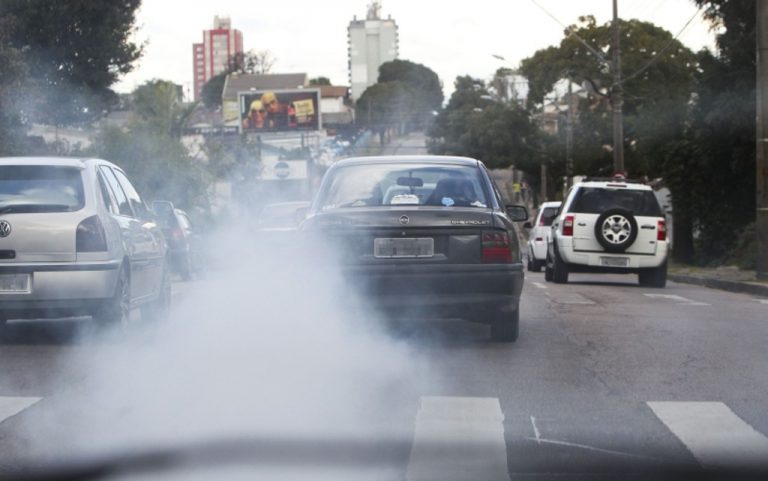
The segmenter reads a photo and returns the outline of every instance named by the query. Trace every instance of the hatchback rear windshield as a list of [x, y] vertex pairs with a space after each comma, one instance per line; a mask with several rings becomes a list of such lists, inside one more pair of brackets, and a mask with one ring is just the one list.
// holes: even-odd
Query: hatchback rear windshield
[[85, 203], [81, 169], [72, 167], [50, 166], [31, 166], [5, 165], [0, 167], [0, 213], [33, 213], [66, 212], [76, 211], [82, 209]]
[[556, 217], [559, 207], [545, 207], [542, 212], [539, 223], [540, 226], [551, 226], [555, 217]]
[[654, 194], [649, 190], [626, 190], [585, 187], [580, 189], [571, 205], [569, 211], [575, 213], [599, 214], [613, 208], [621, 208], [631, 211], [635, 216], [662, 217], [662, 212]]
[[336, 169], [321, 196], [319, 206], [321, 210], [361, 207], [420, 205], [450, 207], [464, 207], [487, 208], [489, 204], [480, 171], [477, 167], [448, 165], [396, 163], [392, 164], [375, 164], [353, 165]]

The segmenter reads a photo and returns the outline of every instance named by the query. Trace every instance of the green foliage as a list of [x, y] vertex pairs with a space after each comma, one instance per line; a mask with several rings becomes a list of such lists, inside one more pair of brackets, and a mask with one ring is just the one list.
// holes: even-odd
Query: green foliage
[[519, 169], [531, 172], [536, 171], [538, 164], [535, 147], [540, 142], [538, 128], [532, 123], [529, 114], [523, 109], [493, 101], [483, 81], [465, 76], [456, 78], [454, 91], [446, 107], [438, 116], [429, 132], [430, 140], [429, 147], [431, 152], [436, 154], [469, 156], [484, 161], [490, 168], [500, 168], [514, 165]]
[[417, 95], [418, 108], [431, 111], [437, 110], [441, 107], [444, 97], [441, 84], [438, 75], [426, 66], [405, 60], [395, 60], [383, 63], [379, 68], [379, 75], [378, 82], [381, 83], [399, 81], [409, 86]]
[[20, 50], [10, 45], [9, 39], [16, 27], [15, 20], [11, 17], [0, 17], [0, 156], [18, 154], [23, 150], [25, 130], [19, 111], [18, 99], [15, 93], [21, 86], [26, 73], [26, 67], [22, 60], [22, 54]]
[[112, 161], [124, 168], [141, 193], [149, 200], [170, 200], [185, 209], [196, 207], [206, 208], [207, 199], [206, 190], [210, 182], [210, 175], [199, 161], [191, 157], [180, 139], [180, 130], [189, 111], [181, 102], [181, 90], [178, 85], [162, 80], [155, 80], [146, 83], [136, 89], [132, 94], [134, 115], [127, 128], [105, 127], [98, 132], [87, 154]]
[[372, 130], [380, 132], [407, 122], [411, 119], [413, 102], [415, 97], [415, 92], [410, 86], [400, 81], [390, 81], [375, 84], [365, 90], [363, 94], [357, 102], [357, 119], [359, 123]]
[[326, 77], [320, 76], [321, 77], [316, 77], [309, 80], [309, 85], [312, 86], [328, 86], [332, 85], [330, 79]]
[[205, 106], [211, 109], [221, 107], [222, 103], [222, 96], [224, 87], [228, 73], [223, 73], [213, 77], [203, 85], [201, 92], [201, 98]]
[[131, 41], [136, 12], [141, 0], [66, 0], [3, 0], [0, 4], [0, 19], [12, 18], [16, 25], [6, 40], [9, 46], [20, 51], [28, 72], [22, 88], [15, 94], [25, 98], [24, 115], [37, 122], [52, 124], [76, 124], [97, 118], [116, 98], [110, 87], [120, 76], [132, 70], [134, 62], [140, 57], [143, 48]]

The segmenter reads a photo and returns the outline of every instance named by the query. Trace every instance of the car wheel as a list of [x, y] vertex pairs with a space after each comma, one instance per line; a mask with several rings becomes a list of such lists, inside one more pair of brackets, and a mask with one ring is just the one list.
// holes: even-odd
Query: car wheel
[[142, 306], [141, 310], [143, 319], [147, 321], [158, 321], [165, 318], [170, 310], [172, 290], [170, 275], [167, 262], [163, 270], [160, 288], [160, 291], [156, 300], [146, 305]]
[[550, 257], [548, 253], [547, 255], [547, 259], [545, 260], [544, 267], [544, 273], [545, 281], [550, 282], [554, 281], [553, 280], [553, 275], [552, 262]]
[[106, 302], [95, 316], [96, 320], [105, 327], [116, 327], [122, 330], [126, 329], [130, 323], [131, 301], [131, 295], [130, 280], [125, 267], [120, 269], [114, 295], [111, 299]]
[[536, 260], [534, 257], [530, 263], [532, 273], [533, 272], [540, 272], [541, 270], [542, 265], [542, 261]]
[[556, 283], [568, 283], [569, 272], [567, 264], [561, 259], [559, 254], [557, 251], [557, 246], [555, 246], [554, 249], [555, 250], [554, 257], [552, 261], [552, 280]]
[[490, 326], [490, 336], [492, 341], [497, 342], [515, 342], [519, 336], [519, 303], [512, 313], [503, 310], [499, 310], [492, 314]]
[[181, 260], [179, 268], [179, 274], [183, 281], [188, 281], [192, 280], [193, 274], [193, 269], [190, 255], [186, 253]]
[[661, 266], [654, 268], [640, 270], [638, 276], [639, 284], [643, 286], [659, 288], [663, 288], [666, 286], [667, 274], [667, 262], [665, 261]]
[[599, 216], [595, 224], [594, 231], [598, 243], [604, 248], [606, 252], [615, 253], [619, 253], [623, 252], [635, 242], [638, 234], [638, 227], [637, 222], [632, 212], [625, 209], [615, 208], [613, 209], [608, 209]]

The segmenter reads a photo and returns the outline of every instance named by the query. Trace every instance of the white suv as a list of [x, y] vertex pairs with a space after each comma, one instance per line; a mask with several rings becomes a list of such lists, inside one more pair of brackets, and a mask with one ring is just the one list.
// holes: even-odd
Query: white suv
[[541, 268], [545, 265], [548, 239], [550, 235], [552, 222], [556, 216], [561, 205], [560, 201], [554, 202], [545, 202], [540, 205], [534, 223], [526, 222], [525, 227], [531, 229], [529, 232], [528, 249], [528, 270], [534, 272], [540, 272]]
[[640, 183], [628, 182], [622, 175], [609, 180], [587, 180], [572, 187], [565, 201], [553, 222], [548, 243], [545, 276], [546, 280], [561, 283], [567, 283], [569, 272], [638, 273], [640, 286], [664, 287], [666, 283], [669, 245], [667, 239], [665, 218], [651, 187]]

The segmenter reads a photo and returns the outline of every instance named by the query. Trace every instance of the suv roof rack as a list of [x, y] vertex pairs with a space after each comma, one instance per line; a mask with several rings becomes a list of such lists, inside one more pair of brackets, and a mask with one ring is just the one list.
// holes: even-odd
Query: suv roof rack
[[625, 183], [646, 184], [648, 181], [641, 179], [630, 179], [623, 176], [616, 176], [612, 177], [584, 177], [580, 182], [604, 182]]

